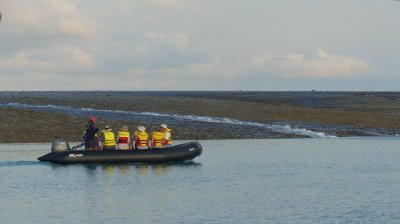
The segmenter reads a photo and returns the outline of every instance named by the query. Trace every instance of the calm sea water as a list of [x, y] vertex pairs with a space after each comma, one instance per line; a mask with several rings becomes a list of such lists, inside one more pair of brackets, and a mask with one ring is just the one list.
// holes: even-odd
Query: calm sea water
[[321, 139], [252, 140], [201, 141], [204, 150], [202, 155], [191, 163], [152, 165], [55, 165], [37, 162], [36, 158], [48, 152], [51, 144], [0, 144], [0, 223], [179, 223], [400, 223], [400, 138]]

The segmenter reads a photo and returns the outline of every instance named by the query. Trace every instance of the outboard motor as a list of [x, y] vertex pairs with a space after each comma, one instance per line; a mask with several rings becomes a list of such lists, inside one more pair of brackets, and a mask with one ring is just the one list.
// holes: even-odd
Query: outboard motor
[[57, 139], [52, 142], [51, 152], [59, 152], [71, 150], [68, 142], [64, 140], [58, 139]]

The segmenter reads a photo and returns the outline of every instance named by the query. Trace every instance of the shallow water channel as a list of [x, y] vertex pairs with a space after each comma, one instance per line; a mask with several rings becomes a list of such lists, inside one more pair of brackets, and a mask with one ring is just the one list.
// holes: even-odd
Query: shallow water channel
[[400, 223], [400, 137], [382, 138], [332, 138], [298, 139], [240, 140], [199, 141], [203, 146], [203, 155], [192, 162], [175, 164], [69, 165], [55, 165], [38, 162], [36, 158], [48, 152], [52, 144], [0, 144], [0, 223]]

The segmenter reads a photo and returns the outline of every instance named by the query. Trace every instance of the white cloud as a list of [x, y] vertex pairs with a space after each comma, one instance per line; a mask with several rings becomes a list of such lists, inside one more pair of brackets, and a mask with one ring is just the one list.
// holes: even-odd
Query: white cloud
[[49, 73], [35, 72], [27, 72], [23, 74], [8, 74], [6, 75], [0, 71], [0, 89], [5, 90], [67, 90], [72, 87], [68, 84], [72, 82], [68, 75], [61, 76], [63, 75], [57, 75]]
[[133, 69], [126, 75], [128, 80], [132, 80], [130, 84], [134, 86], [135, 89], [146, 90], [196, 90], [219, 89], [229, 89], [232, 83], [236, 83], [235, 78], [241, 70], [240, 66], [211, 62], [209, 63], [194, 63], [182, 66], [176, 67], [153, 68], [147, 69], [140, 69], [142, 68]]
[[86, 38], [92, 36], [96, 26], [94, 22], [89, 20], [78, 8], [78, 6], [65, 0], [27, 0], [25, 1], [11, 1], [6, 5], [7, 17], [7, 21], [21, 34], [29, 34], [33, 32], [36, 32], [50, 36], [69, 36]]
[[[341, 78], [365, 73], [369, 70], [367, 63], [359, 59], [342, 55], [332, 55], [318, 48], [315, 57], [308, 58], [301, 54], [288, 54], [281, 56], [269, 53], [250, 54], [245, 57], [249, 60], [230, 60], [215, 54], [198, 61], [190, 60], [175, 64], [169, 63], [157, 66], [146, 62], [154, 62], [154, 57], [142, 57], [143, 62], [132, 68], [116, 66], [112, 71], [112, 76], [106, 74], [108, 67], [104, 70], [96, 64], [96, 56], [90, 51], [80, 46], [68, 45], [39, 50], [22, 51], [8, 58], [0, 58], [0, 73], [9, 75], [8, 83], [12, 83], [18, 88], [16, 77], [24, 77], [27, 81], [28, 77], [33, 83], [40, 81], [50, 83], [48, 89], [56, 88], [60, 79], [67, 80], [73, 77], [75, 85], [74, 89], [84, 89], [84, 83], [90, 82], [98, 89], [121, 89], [158, 90], [191, 89], [199, 90], [204, 89], [222, 89], [241, 88], [241, 83], [252, 83], [259, 86], [270, 85], [268, 80], [285, 80], [281, 77], [289, 78], [294, 77], [316, 78], [335, 77]], [[136, 53], [140, 55], [149, 55], [152, 46], [145, 44], [136, 46]], [[148, 37], [158, 40], [169, 40], [168, 35], [161, 33], [153, 33]], [[108, 82], [104, 83], [109, 77], [114, 77]], [[189, 57], [187, 53], [183, 52], [183, 56]], [[100, 62], [105, 59], [99, 58]], [[45, 84], [41, 83], [38, 87]]]
[[81, 68], [91, 69], [95, 68], [95, 65], [93, 56], [87, 52], [86, 52], [79, 48], [74, 48], [76, 49], [72, 49], [71, 53], [72, 57], [71, 58], [72, 64], [76, 65]]
[[330, 54], [317, 47], [316, 52], [317, 53], [315, 58], [307, 58], [301, 54], [290, 54], [282, 56], [269, 53], [247, 54], [246, 56], [255, 67], [260, 67], [268, 71], [276, 71], [281, 73], [287, 77], [314, 77], [318, 78], [331, 77], [348, 77], [358, 75], [363, 75], [369, 71], [369, 67], [367, 62], [354, 57], [342, 55], [336, 55]]
[[9, 58], [0, 58], [0, 71], [15, 70], [34, 70], [49, 71], [55, 68], [54, 67], [50, 62], [44, 60], [40, 61], [41, 60], [35, 60], [28, 57], [26, 52], [20, 52], [16, 54], [16, 55]]
[[0, 58], [0, 71], [14, 72], [16, 71], [25, 74], [31, 73], [48, 72], [54, 73], [61, 72], [59, 73], [75, 71], [91, 70], [95, 68], [94, 57], [89, 53], [76, 46], [70, 46], [66, 47], [57, 48], [33, 51], [29, 52], [25, 51], [19, 52], [13, 56]]
[[150, 47], [148, 44], [144, 43], [137, 45], [135, 51], [136, 49], [136, 52], [140, 55], [149, 55], [149, 51]]
[[185, 8], [185, 4], [180, 0], [147, 0], [148, 2], [152, 4], [160, 7], [171, 8], [177, 10], [184, 10]]
[[[321, 49], [316, 49], [316, 57], [307, 58], [302, 54], [289, 54], [281, 56], [276, 54], [266, 53], [250, 54], [246, 56], [247, 60], [236, 60], [230, 61], [225, 58], [215, 56], [204, 62], [193, 62], [172, 66], [167, 66], [151, 68], [138, 68], [132, 69], [129, 73], [132, 80], [142, 89], [161, 89], [166, 90], [192, 86], [203, 86], [200, 88], [219, 88], [224, 89], [235, 86], [241, 86], [241, 81], [248, 83], [253, 83], [263, 87], [262, 83], [269, 84], [268, 80], [285, 80], [281, 78], [300, 77], [309, 78], [313, 79], [318, 78], [326, 78], [330, 77], [343, 78], [364, 74], [368, 72], [368, 65], [365, 61], [349, 56], [329, 54]], [[165, 40], [167, 36], [161, 33], [156, 34], [152, 34], [148, 37], [160, 40]]]
[[[324, 88], [333, 90], [344, 85], [368, 89], [362, 82], [377, 83], [376, 80], [383, 80], [387, 83], [398, 83], [400, 78], [398, 58], [400, 33], [393, 30], [400, 15], [390, 3], [386, 4], [370, 1], [362, 9], [355, 3], [346, 8], [334, 2], [324, 4], [309, 0], [293, 5], [293, 1], [195, 1], [173, 0], [115, 0], [84, 1], [76, 0], [0, 0], [3, 17], [0, 26], [0, 71], [3, 83], [6, 76], [18, 83], [18, 77], [28, 74], [36, 74], [38, 78], [48, 73], [49, 82], [58, 83], [60, 76], [69, 75], [62, 80], [73, 83], [79, 89], [87, 79], [101, 87], [106, 75], [118, 80], [121, 76], [131, 81], [122, 83], [129, 90], [132, 85], [143, 90], [150, 89], [160, 80], [168, 84], [170, 89], [183, 89], [191, 83], [199, 89], [218, 89], [246, 85], [243, 89], [268, 88], [279, 82], [282, 88], [290, 89], [292, 85], [299, 89], [312, 89], [316, 83], [327, 83]], [[369, 12], [376, 7], [382, 7], [380, 16], [372, 18]], [[118, 90], [122, 84], [109, 82], [105, 88]], [[344, 19], [352, 17], [352, 22], [344, 23]], [[310, 53], [317, 45], [322, 48]], [[157, 88], [166, 89], [161, 82]], [[377, 84], [383, 90], [386, 84]], [[289, 12], [282, 16], [281, 9]], [[217, 54], [219, 61], [212, 56]], [[46, 89], [53, 89], [52, 84]]]
[[57, 27], [59, 32], [67, 36], [79, 37], [83, 37], [85, 38], [90, 37], [93, 33], [92, 26], [93, 26], [91, 22], [83, 20], [63, 20], [58, 23]]
[[40, 7], [39, 7], [31, 1], [25, 1], [27, 2], [19, 1], [11, 1], [5, 5], [5, 11], [7, 12], [6, 17], [8, 22], [13, 24], [17, 30], [17, 31], [22, 32], [26, 31], [28, 29], [33, 29], [43, 31], [44, 27], [41, 21], [44, 20], [44, 17], [40, 10]]
[[68, 14], [79, 14], [79, 11], [76, 5], [72, 3], [68, 2], [64, 0], [45, 0], [44, 2], [53, 10], [57, 12], [57, 13]]
[[154, 41], [162, 43], [170, 44], [174, 46], [179, 49], [183, 49], [187, 46], [188, 42], [188, 40], [187, 36], [181, 33], [167, 34], [163, 32], [152, 32], [146, 34], [146, 37]]

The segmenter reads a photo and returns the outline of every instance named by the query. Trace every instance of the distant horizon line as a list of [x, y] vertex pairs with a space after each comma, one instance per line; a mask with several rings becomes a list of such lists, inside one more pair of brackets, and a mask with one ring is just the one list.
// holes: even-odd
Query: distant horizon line
[[378, 92], [400, 92], [400, 90], [0, 90], [0, 92]]

